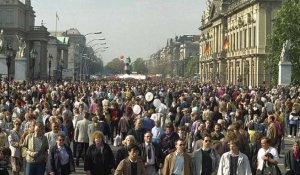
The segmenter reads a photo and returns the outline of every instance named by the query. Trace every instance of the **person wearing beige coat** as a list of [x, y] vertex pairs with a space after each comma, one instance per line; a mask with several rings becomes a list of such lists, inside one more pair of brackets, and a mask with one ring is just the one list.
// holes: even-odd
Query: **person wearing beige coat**
[[[184, 152], [184, 141], [181, 139], [180, 139], [176, 141], [176, 151], [167, 155], [165, 159], [165, 160], [162, 172], [163, 175], [194, 175], [192, 159], [191, 156]], [[182, 158], [183, 156], [183, 162], [179, 160]]]
[[[137, 145], [130, 145], [128, 148], [128, 157], [122, 160], [117, 167], [114, 173], [114, 175], [145, 175], [145, 168], [144, 164], [138, 155], [139, 149]], [[134, 172], [132, 170], [132, 166], [136, 166], [136, 168]]]

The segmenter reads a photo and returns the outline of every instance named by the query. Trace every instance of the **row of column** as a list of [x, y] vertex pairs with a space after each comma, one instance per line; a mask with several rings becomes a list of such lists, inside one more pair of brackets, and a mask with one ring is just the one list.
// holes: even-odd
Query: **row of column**
[[200, 73], [201, 81], [204, 82], [218, 83], [225, 84], [232, 84], [237, 85], [250, 86], [248, 85], [254, 86], [259, 84], [258, 77], [258, 63], [256, 58], [250, 58], [248, 59], [241, 59], [222, 61], [223, 60], [208, 62], [203, 63], [205, 62], [200, 63]]

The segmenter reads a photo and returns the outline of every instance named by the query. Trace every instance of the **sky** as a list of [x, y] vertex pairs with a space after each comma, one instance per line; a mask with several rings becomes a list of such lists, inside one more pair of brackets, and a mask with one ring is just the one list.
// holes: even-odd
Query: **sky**
[[[71, 28], [77, 28], [83, 36], [88, 33], [101, 31], [102, 35], [87, 35], [87, 42], [97, 38], [106, 38], [106, 46], [109, 47], [105, 52], [98, 52], [105, 64], [113, 59], [122, 56], [134, 59], [139, 58], [149, 59], [150, 55], [156, 52], [165, 46], [168, 38], [173, 38], [182, 35], [200, 35], [199, 29], [201, 22], [201, 16], [205, 8], [206, 0], [32, 0], [31, 3], [35, 12], [36, 17], [35, 22], [35, 26], [40, 26], [43, 20], [44, 26], [48, 27], [48, 31], [55, 31], [56, 11], [59, 18], [57, 25], [57, 31], [65, 31]], [[92, 45], [97, 44], [98, 41], [90, 43]], [[98, 49], [100, 44], [93, 48]], [[103, 44], [103, 41], [98, 42]]]

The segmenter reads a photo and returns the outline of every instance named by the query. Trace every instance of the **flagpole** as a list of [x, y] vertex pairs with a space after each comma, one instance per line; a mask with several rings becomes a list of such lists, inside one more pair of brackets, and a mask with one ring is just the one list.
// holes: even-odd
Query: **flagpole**
[[58, 17], [57, 19], [58, 15], [56, 11], [56, 18], [55, 16], [56, 21], [55, 28], [55, 38], [57, 35], [57, 23]]

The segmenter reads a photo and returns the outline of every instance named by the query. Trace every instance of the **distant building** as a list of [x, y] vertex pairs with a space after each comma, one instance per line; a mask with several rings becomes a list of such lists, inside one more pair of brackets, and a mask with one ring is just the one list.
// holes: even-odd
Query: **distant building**
[[267, 42], [267, 36], [272, 32], [272, 21], [276, 16], [280, 8], [282, 1], [280, 0], [259, 0], [261, 1], [253, 0], [207, 0], [207, 8], [202, 16], [200, 31], [201, 31], [200, 42], [200, 80], [204, 82], [218, 82], [222, 84], [235, 84], [248, 86], [250, 85], [255, 86], [270, 82], [270, 78], [269, 71], [264, 68], [266, 57], [269, 53], [269, 46]]
[[[150, 72], [151, 73], [157, 74], [161, 74], [165, 77], [171, 77], [178, 76], [183, 77], [184, 75], [185, 70], [187, 62], [192, 58], [197, 57], [198, 59], [199, 49], [199, 35], [184, 35], [182, 36], [176, 36], [175, 38], [171, 38], [167, 40], [167, 43], [165, 47], [159, 50], [155, 53], [151, 55], [149, 60], [147, 61], [147, 65]], [[197, 68], [194, 73], [198, 72]]]

